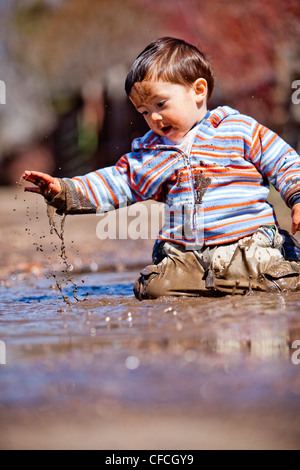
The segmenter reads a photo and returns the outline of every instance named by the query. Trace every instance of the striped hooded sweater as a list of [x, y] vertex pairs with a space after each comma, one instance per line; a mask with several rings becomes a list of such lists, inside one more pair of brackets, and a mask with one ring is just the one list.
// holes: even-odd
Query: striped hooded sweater
[[253, 119], [226, 106], [211, 111], [193, 130], [193, 138], [187, 151], [173, 144], [163, 144], [161, 137], [151, 131], [133, 141], [131, 152], [122, 156], [114, 166], [101, 169], [79, 177], [61, 179], [63, 190], [51, 203], [61, 212], [73, 214], [80, 213], [101, 213], [138, 202], [151, 199], [165, 204], [165, 222], [157, 239], [175, 242], [192, 249], [200, 245], [214, 245], [227, 243], [252, 234], [262, 225], [277, 224], [273, 207], [267, 200], [269, 192], [269, 183], [272, 183], [288, 206], [292, 197], [300, 191], [300, 157], [289, 145], [276, 134]]

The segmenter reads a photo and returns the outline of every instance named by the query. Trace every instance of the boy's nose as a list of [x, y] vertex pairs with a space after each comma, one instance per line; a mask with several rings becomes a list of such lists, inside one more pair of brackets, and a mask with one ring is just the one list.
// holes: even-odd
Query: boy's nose
[[158, 113], [157, 112], [153, 112], [151, 116], [152, 121], [154, 122], [162, 120], [162, 116]]

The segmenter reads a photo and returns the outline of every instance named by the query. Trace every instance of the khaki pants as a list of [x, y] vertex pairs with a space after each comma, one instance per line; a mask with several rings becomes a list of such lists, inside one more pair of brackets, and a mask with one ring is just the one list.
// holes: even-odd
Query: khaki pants
[[300, 262], [285, 259], [283, 247], [285, 242], [285, 237], [279, 233], [275, 226], [262, 226], [251, 236], [242, 238], [236, 242], [223, 245], [204, 247], [200, 250], [188, 251], [183, 247], [175, 243], [165, 242], [160, 246], [162, 260], [144, 268], [134, 286], [135, 296], [140, 300], [165, 296], [217, 296], [229, 293], [237, 293], [244, 294], [252, 290], [265, 291], [281, 291], [288, 290], [293, 291], [300, 290]]

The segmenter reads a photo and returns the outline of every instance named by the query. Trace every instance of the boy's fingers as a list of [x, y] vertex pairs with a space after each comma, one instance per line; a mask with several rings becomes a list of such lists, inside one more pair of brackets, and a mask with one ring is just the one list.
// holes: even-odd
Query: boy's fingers
[[42, 177], [42, 178], [44, 177], [48, 178], [50, 177], [51, 179], [51, 176], [47, 174], [40, 172], [34, 171], [30, 171], [26, 170], [23, 175], [24, 178], [25, 176], [25, 180], [27, 176], [31, 176]]
[[298, 231], [300, 231], [300, 203], [295, 203], [292, 209], [292, 222], [291, 231], [293, 235]]
[[292, 226], [291, 231], [293, 235], [298, 231], [300, 230], [300, 224], [294, 224], [293, 222]]
[[293, 235], [299, 230], [300, 230], [300, 222], [298, 218], [298, 216], [295, 221], [293, 218], [292, 222], [291, 231]]
[[23, 178], [27, 181], [34, 184], [34, 187], [26, 187], [24, 191], [42, 195], [47, 201], [51, 201], [61, 190], [61, 185], [59, 181], [51, 176], [47, 174], [39, 172], [31, 171], [25, 171], [23, 174]]
[[37, 184], [42, 182], [41, 178], [37, 178], [37, 177], [33, 175], [29, 175], [25, 177], [23, 175], [23, 177], [25, 180], [34, 184]]
[[47, 184], [53, 182], [54, 178], [47, 174], [39, 172], [31, 171], [25, 171], [22, 178], [37, 185], [46, 183]]
[[32, 192], [36, 193], [41, 194], [41, 192], [40, 188], [36, 187], [25, 187], [24, 191], [27, 192]]

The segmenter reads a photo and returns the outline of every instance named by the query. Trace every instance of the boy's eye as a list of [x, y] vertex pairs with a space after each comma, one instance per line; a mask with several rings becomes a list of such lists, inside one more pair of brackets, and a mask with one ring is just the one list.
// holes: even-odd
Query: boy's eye
[[158, 103], [157, 106], [159, 107], [163, 107], [163, 106], [165, 103], [165, 101], [162, 101]]
[[148, 112], [146, 111], [144, 111], [140, 113], [141, 115], [145, 117], [146, 115], [147, 117]]

